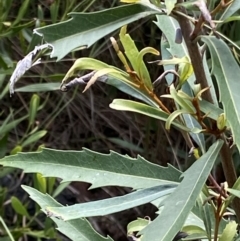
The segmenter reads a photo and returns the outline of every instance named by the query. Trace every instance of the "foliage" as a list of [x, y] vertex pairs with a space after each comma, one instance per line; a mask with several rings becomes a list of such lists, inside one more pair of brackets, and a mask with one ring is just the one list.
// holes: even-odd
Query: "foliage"
[[[172, 166], [164, 167], [148, 162], [143, 157], [132, 158], [128, 155], [121, 155], [112, 151], [107, 155], [85, 149], [81, 151], [65, 151], [42, 148], [37, 152], [18, 153], [22, 148], [35, 142], [46, 134], [46, 131], [33, 128], [36, 114], [42, 107], [38, 95], [34, 94], [30, 103], [29, 114], [9, 123], [11, 115], [2, 123], [3, 136], [23, 119], [29, 118], [29, 126], [25, 136], [10, 154], [17, 154], [4, 157], [0, 162], [2, 166], [22, 169], [26, 172], [35, 173], [38, 185], [34, 188], [22, 186], [32, 199], [40, 205], [42, 211], [58, 226], [58, 230], [73, 240], [113, 240], [109, 237], [105, 238], [96, 232], [85, 218], [117, 212], [150, 202], [156, 206], [158, 217], [152, 221], [138, 219], [128, 225], [128, 234], [136, 240], [176, 240], [179, 231], [184, 232], [185, 240], [201, 239], [210, 240], [237, 240], [238, 233], [236, 228], [240, 219], [239, 198], [239, 185], [233, 160], [233, 151], [238, 154], [240, 145], [239, 133], [240, 113], [239, 107], [238, 54], [240, 49], [237, 44], [223, 34], [224, 26], [228, 21], [235, 21], [232, 15], [240, 9], [238, 1], [205, 2], [206, 1], [166, 1], [166, 5], [159, 1], [121, 1], [127, 3], [131, 3], [91, 13], [70, 13], [71, 19], [35, 29], [31, 45], [37, 39], [41, 39], [47, 44], [36, 47], [18, 62], [10, 81], [10, 92], [14, 93], [14, 86], [21, 76], [33, 66], [40, 63], [39, 56], [50, 55], [59, 61], [70, 52], [89, 47], [102, 37], [121, 27], [119, 36], [120, 45], [113, 36], [109, 39], [123, 67], [117, 67], [91, 57], [83, 57], [76, 60], [64, 77], [59, 88], [63, 93], [78, 85], [84, 85], [86, 93], [95, 82], [103, 82], [116, 88], [134, 98], [134, 100], [114, 99], [110, 105], [112, 109], [129, 111], [142, 114], [165, 122], [165, 129], [169, 131], [174, 128], [182, 135], [190, 150], [189, 154], [194, 156], [195, 161], [184, 173]], [[52, 183], [56, 177], [61, 178], [63, 182], [82, 181], [90, 183], [92, 188], [111, 186], [121, 186], [133, 188], [132, 193], [88, 203], [63, 206], [54, 199]], [[146, 54], [159, 56], [159, 51], [149, 45], [140, 50], [127, 32], [126, 24], [151, 15], [157, 15], [155, 23], [162, 31], [164, 35], [161, 40], [161, 60], [151, 62], [158, 68], [163, 65], [163, 72], [154, 82], [143, 59]], [[226, 181], [222, 186], [217, 182], [211, 172], [219, 156], [221, 160]], [[14, 196], [11, 204], [18, 214], [30, 219], [27, 208]], [[25, 1], [12, 28], [6, 30], [6, 35], [15, 30], [14, 25], [19, 23], [24, 10], [29, 2]], [[160, 96], [158, 92], [159, 86], [163, 86], [165, 80], [168, 85]], [[75, 75], [80, 71], [91, 70], [91, 72], [80, 77]], [[12, 234], [5, 228], [8, 236], [13, 240]], [[46, 85], [34, 85], [44, 90]], [[194, 29], [190, 22], [196, 23]], [[211, 19], [219, 19], [218, 23]], [[55, 84], [49, 87], [55, 89]], [[229, 220], [233, 215], [235, 220]], [[84, 24], [78, 25], [81, 20]]]

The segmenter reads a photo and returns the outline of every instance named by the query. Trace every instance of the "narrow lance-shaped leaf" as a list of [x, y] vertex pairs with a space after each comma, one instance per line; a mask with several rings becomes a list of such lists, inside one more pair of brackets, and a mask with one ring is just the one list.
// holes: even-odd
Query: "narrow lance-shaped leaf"
[[239, 106], [240, 98], [239, 93], [240, 87], [240, 83], [239, 79], [240, 73], [240, 69], [226, 43], [223, 41], [212, 36], [208, 37], [202, 36], [202, 40], [207, 44], [209, 49], [211, 53], [212, 65], [212, 72], [216, 78], [219, 87], [220, 93], [220, 99], [223, 104], [225, 113], [226, 113], [226, 118], [232, 130], [234, 141], [240, 151], [240, 104]]
[[9, 156], [0, 160], [0, 165], [12, 167], [21, 168], [26, 172], [41, 173], [45, 176], [57, 177], [62, 178], [64, 182], [69, 181], [84, 181], [92, 184], [91, 188], [95, 188], [103, 186], [107, 186], [111, 185], [132, 187], [132, 188], [137, 189], [155, 186], [165, 184], [178, 183], [181, 172], [171, 166], [167, 167], [161, 167], [146, 161], [145, 159], [139, 156], [136, 158], [132, 158], [128, 156], [121, 155], [115, 152], [111, 151], [110, 154], [102, 154], [85, 149], [82, 151], [62, 151], [47, 149], [43, 149], [43, 151], [38, 153], [20, 153], [14, 156]]
[[217, 157], [223, 143], [223, 140], [219, 140], [211, 146], [208, 151], [189, 168], [183, 175], [184, 179], [172, 194], [164, 200], [163, 205], [164, 206], [163, 210], [159, 216], [145, 228], [140, 232], [143, 236], [143, 241], [147, 240], [156, 241], [168, 241], [173, 239], [176, 234], [182, 227], [187, 217], [195, 203], [198, 196], [201, 191]]
[[146, 5], [140, 4], [131, 4], [96, 12], [88, 13], [69, 13], [69, 16], [72, 17], [70, 20], [36, 29], [35, 32], [38, 34], [43, 35], [44, 40], [49, 43], [53, 46], [53, 50], [50, 57], [55, 57], [59, 60], [67, 54], [73, 50], [79, 47], [89, 47], [97, 41], [103, 37], [124, 25], [128, 24], [141, 18], [146, 17], [150, 15], [159, 13], [161, 12], [157, 8], [150, 4]]
[[[127, 27], [125, 26], [123, 27], [122, 27], [119, 35], [121, 43], [122, 43], [124, 50], [125, 54], [130, 62], [134, 71], [141, 77], [147, 87], [152, 91], [152, 85], [149, 73], [144, 62], [143, 61], [143, 55], [141, 55], [141, 58], [138, 58], [139, 52], [134, 42], [129, 34], [127, 34]], [[156, 52], [156, 54], [160, 54], [158, 53]], [[142, 72], [142, 77], [141, 75]]]
[[[111, 108], [113, 109], [125, 111], [130, 111], [146, 115], [147, 116], [157, 119], [165, 121], [168, 119], [169, 116], [170, 115], [158, 108], [152, 107], [145, 104], [134, 101], [127, 100], [121, 99], [115, 99], [110, 105]], [[180, 122], [176, 120], [171, 123], [171, 124], [176, 127], [185, 131], [190, 131], [192, 130], [188, 128], [180, 123]]]
[[[64, 221], [52, 216], [48, 216], [57, 224], [58, 228], [57, 229], [62, 233], [74, 241], [114, 241], [109, 237], [104, 237], [99, 234], [93, 229], [91, 225], [87, 220], [83, 218], [69, 221]], [[50, 196], [46, 194], [43, 194], [35, 189], [31, 187], [26, 186], [22, 186], [23, 189], [30, 195], [31, 199], [32, 199], [39, 204], [43, 211], [46, 212], [45, 210], [47, 206], [51, 206], [60, 207], [63, 206], [55, 200]]]
[[98, 216], [102, 216], [121, 211], [141, 205], [148, 203], [161, 197], [173, 192], [177, 185], [173, 184], [174, 185], [162, 185], [145, 189], [139, 190], [129, 194], [123, 195], [125, 196], [115, 197], [98, 201], [96, 201], [80, 204], [76, 204], [71, 206], [61, 207], [48, 207], [45, 209], [52, 214], [64, 220], [70, 220], [79, 218], [84, 217]]
[[[199, 123], [192, 115], [188, 114], [184, 114], [183, 117], [187, 127], [190, 128], [194, 129], [192, 128], [202, 129], [201, 125]], [[190, 134], [193, 139], [197, 144], [200, 148], [202, 153], [205, 153], [205, 141], [203, 133], [196, 133], [190, 132]], [[186, 94], [187, 94], [191, 97], [193, 97], [193, 94], [191, 88], [189, 84], [186, 84], [182, 86], [182, 91]], [[210, 110], [211, 109], [207, 108], [207, 112], [209, 115]], [[214, 107], [215, 107], [215, 105], [211, 105]]]
[[[163, 59], [170, 59], [173, 55], [179, 58], [183, 58], [184, 56], [188, 56], [188, 51], [184, 40], [181, 44], [176, 44], [175, 41], [176, 36], [175, 36], [178, 31], [180, 27], [178, 22], [173, 17], [161, 15], [158, 15], [156, 24], [163, 32], [167, 39], [167, 42], [161, 41], [161, 51]], [[191, 89], [194, 84], [196, 78], [195, 77], [194, 72], [188, 79], [182, 87], [183, 90], [189, 95], [192, 96]], [[198, 133], [198, 134], [190, 132], [190, 134], [195, 141], [196, 141], [200, 147], [204, 147], [205, 143], [204, 138], [202, 133]], [[195, 119], [190, 115], [184, 115], [183, 117], [186, 123], [187, 127], [192, 128], [200, 126], [192, 125]], [[213, 87], [211, 79], [205, 57], [203, 61], [205, 71], [209, 85]], [[210, 90], [214, 100], [214, 103], [218, 102], [215, 97], [216, 96], [215, 92], [212, 87]], [[169, 75], [167, 77], [168, 84], [172, 83], [173, 77]], [[170, 66], [166, 65], [164, 67], [165, 70], [174, 69], [173, 65]], [[187, 88], [188, 92], [186, 92]]]

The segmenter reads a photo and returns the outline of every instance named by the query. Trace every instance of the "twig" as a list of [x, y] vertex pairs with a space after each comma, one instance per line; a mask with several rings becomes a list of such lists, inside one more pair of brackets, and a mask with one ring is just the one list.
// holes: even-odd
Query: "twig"
[[[229, 187], [232, 187], [236, 181], [237, 179], [237, 177], [233, 162], [232, 155], [231, 151], [227, 143], [227, 141], [224, 135], [222, 133], [221, 138], [224, 142], [220, 153], [221, 153], [222, 164], [225, 177]], [[233, 207], [235, 211], [238, 221], [240, 221], [240, 199], [238, 198], [234, 198], [233, 201]]]
[[[203, 65], [202, 57], [200, 53], [199, 48], [196, 42], [191, 41], [190, 37], [192, 33], [192, 27], [190, 21], [182, 16], [178, 15], [178, 19], [182, 32], [189, 54], [196, 78], [196, 82], [201, 84], [202, 89], [208, 87], [208, 83], [206, 77]], [[203, 93], [203, 98], [213, 104], [213, 100], [211, 94], [209, 90], [207, 90], [207, 91]], [[183, 8], [182, 11], [185, 15], [187, 13], [186, 12]], [[181, 0], [179, 0], [179, 4], [180, 3], [184, 2]]]

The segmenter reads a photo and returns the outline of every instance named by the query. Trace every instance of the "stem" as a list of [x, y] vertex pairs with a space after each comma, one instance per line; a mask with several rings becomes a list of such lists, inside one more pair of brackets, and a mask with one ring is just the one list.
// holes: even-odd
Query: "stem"
[[[221, 138], [224, 142], [220, 153], [221, 153], [222, 164], [225, 177], [229, 187], [231, 188], [233, 186], [237, 179], [237, 177], [234, 165], [233, 163], [232, 154], [225, 138], [224, 135], [221, 135]], [[233, 207], [235, 211], [238, 221], [239, 223], [240, 219], [240, 199], [238, 198], [234, 198], [233, 201]]]
[[11, 241], [15, 241], [15, 240], [12, 235], [10, 231], [4, 221], [0, 215], [0, 224], [1, 222], [8, 235]]
[[224, 192], [221, 187], [216, 181], [212, 175], [211, 173], [208, 178], [209, 181], [213, 187], [213, 189], [216, 189], [219, 193], [221, 195], [225, 198], [227, 198], [227, 196]]
[[[192, 65], [196, 78], [196, 82], [201, 84], [201, 88], [207, 88], [208, 84], [205, 73], [202, 60], [202, 57], [200, 53], [198, 45], [196, 41], [191, 41], [190, 37], [192, 33], [192, 27], [190, 21], [182, 16], [178, 15], [178, 21], [181, 28], [184, 39], [188, 50]], [[208, 90], [203, 93], [203, 98], [213, 104], [213, 100], [209, 90]], [[183, 8], [181, 11], [185, 14], [186, 14], [186, 12]], [[179, 3], [183, 2], [182, 0], [178, 0]]]
[[[183, 16], [178, 13], [178, 21], [181, 28], [184, 39], [189, 53], [196, 78], [197, 83], [200, 83], [202, 88], [208, 87], [208, 83], [206, 77], [204, 69], [201, 55], [196, 41], [191, 41], [190, 37], [192, 33], [192, 27], [190, 21]], [[220, 138], [224, 140], [224, 143], [220, 153], [221, 155], [223, 169], [225, 177], [229, 187], [233, 186], [237, 179], [237, 177], [234, 166], [232, 158], [232, 154], [223, 133]], [[240, 199], [236, 198], [233, 201], [233, 208], [236, 214], [238, 221], [240, 221]], [[203, 93], [203, 98], [213, 104], [212, 96], [209, 90]], [[182, 13], [187, 15], [185, 9], [181, 9]], [[182, 3], [184, 0], [178, 0], [178, 3]]]

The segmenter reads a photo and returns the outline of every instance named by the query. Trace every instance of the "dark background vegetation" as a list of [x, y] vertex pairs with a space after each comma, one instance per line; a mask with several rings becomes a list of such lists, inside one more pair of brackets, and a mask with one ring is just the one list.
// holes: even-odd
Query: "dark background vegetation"
[[[187, 162], [186, 147], [180, 136], [173, 131], [166, 133], [161, 122], [138, 114], [116, 111], [109, 108], [109, 104], [117, 97], [130, 98], [114, 88], [101, 83], [97, 83], [82, 95], [82, 87], [80, 86], [66, 93], [60, 91], [38, 93], [43, 108], [38, 112], [35, 124], [42, 130], [47, 130], [47, 135], [39, 141], [24, 148], [23, 151], [36, 151], [40, 144], [50, 148], [69, 150], [80, 150], [85, 147], [98, 152], [107, 153], [111, 150], [134, 157], [139, 154], [151, 162], [166, 166], [168, 162], [177, 165], [174, 155], [175, 150], [182, 150], [182, 153], [178, 151], [178, 157], [183, 169]], [[12, 110], [13, 112], [12, 120], [29, 113], [29, 103], [33, 93], [24, 93], [16, 92], [12, 98], [6, 89], [12, 71], [16, 63], [28, 53], [30, 44], [28, 36], [31, 36], [32, 30], [36, 27], [47, 25], [68, 19], [67, 13], [72, 11], [79, 12], [92, 12], [118, 5], [118, 1], [76, 0], [31, 0], [27, 10], [20, 22], [25, 23], [36, 20], [32, 25], [18, 32], [6, 34], [7, 28], [5, 24], [1, 22], [0, 39], [0, 53], [2, 58], [9, 59], [9, 71], [7, 75], [0, 74], [0, 123], [2, 123]], [[111, 47], [108, 35], [90, 48], [70, 54], [56, 64], [52, 59], [46, 57], [43, 63], [34, 67], [18, 82], [16, 87], [24, 86], [35, 83], [46, 83], [56, 81], [60, 83], [66, 72], [78, 57], [89, 56], [122, 68], [116, 54]], [[127, 240], [126, 233], [126, 227], [129, 222], [137, 218], [146, 216], [155, 217], [154, 208], [150, 204], [132, 210], [103, 217], [89, 219], [96, 230], [105, 235], [109, 235], [115, 240]], [[2, 173], [0, 186], [6, 196], [0, 208], [5, 210], [4, 219], [8, 226], [13, 229], [21, 226], [22, 222], [16, 222], [16, 215], [9, 202], [12, 195], [16, 196], [24, 203], [29, 202], [29, 198], [21, 189], [20, 185], [25, 184], [29, 185], [34, 184], [30, 175], [26, 175], [19, 171], [15, 171], [7, 174], [1, 169]], [[92, 200], [97, 200], [127, 193], [131, 190], [127, 188], [112, 187], [87, 191], [89, 184], [83, 183], [73, 183], [57, 197], [61, 203], [70, 205], [79, 202], [84, 202]], [[140, 49], [146, 46], [150, 46], [160, 50], [161, 31], [152, 23], [154, 19], [140, 20], [128, 26], [128, 31]], [[7, 156], [25, 135], [28, 124], [27, 119], [8, 132], [6, 145], [2, 144], [3, 137], [0, 132], [1, 143], [0, 147]], [[11, 9], [7, 17], [2, 21], [11, 23], [15, 20], [23, 1], [13, 0]], [[161, 73], [162, 69], [152, 64], [148, 64], [152, 80], [156, 79]], [[32, 228], [40, 230], [44, 225], [44, 216], [42, 215], [37, 222], [33, 222]], [[60, 8], [54, 21], [53, 4]], [[35, 206], [29, 203], [30, 212], [34, 215]], [[164, 83], [159, 91], [159, 95], [166, 87]], [[146, 60], [156, 60], [150, 56], [146, 56]], [[35, 238], [25, 237], [25, 240], [35, 240]], [[118, 32], [112, 34], [117, 38]], [[64, 240], [64, 237], [60, 236], [60, 240]]]

